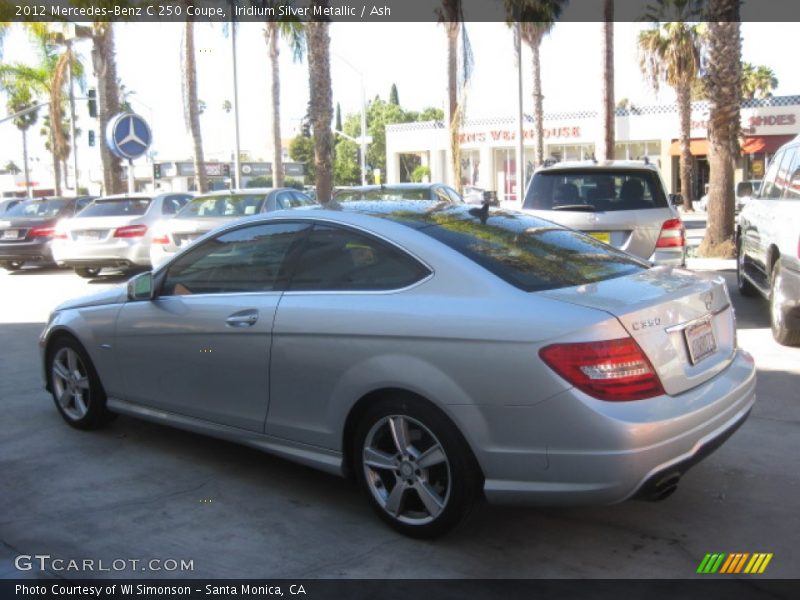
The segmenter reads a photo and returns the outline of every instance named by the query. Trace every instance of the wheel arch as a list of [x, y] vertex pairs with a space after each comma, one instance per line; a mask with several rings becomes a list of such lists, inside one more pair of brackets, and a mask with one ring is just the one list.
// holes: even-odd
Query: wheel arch
[[371, 405], [381, 400], [395, 398], [403, 398], [413, 402], [425, 405], [438, 413], [451, 424], [464, 446], [469, 452], [469, 460], [472, 462], [478, 476], [482, 481], [484, 477], [483, 471], [472, 447], [453, 418], [444, 410], [434, 402], [416, 392], [400, 387], [383, 387], [371, 391], [365, 394], [355, 402], [348, 413], [344, 424], [342, 436], [342, 467], [345, 477], [353, 480], [354, 476], [353, 454], [356, 430], [360, 421], [367, 412]]
[[766, 259], [767, 261], [766, 267], [768, 279], [771, 279], [772, 270], [776, 262], [780, 259], [781, 253], [779, 249], [776, 244], [771, 244], [767, 251]]

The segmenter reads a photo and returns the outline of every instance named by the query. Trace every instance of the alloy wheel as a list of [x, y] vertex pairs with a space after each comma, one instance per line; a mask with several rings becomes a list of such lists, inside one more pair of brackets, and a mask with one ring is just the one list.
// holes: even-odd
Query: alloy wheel
[[62, 347], [56, 353], [53, 358], [51, 370], [53, 391], [56, 399], [66, 416], [73, 420], [79, 420], [85, 417], [88, 411], [90, 394], [90, 383], [87, 370], [79, 355], [71, 347]]
[[405, 415], [389, 415], [378, 420], [369, 431], [363, 444], [363, 468], [368, 488], [380, 507], [390, 516], [400, 522], [410, 525], [424, 525], [435, 520], [446, 507], [451, 495], [452, 481], [450, 465], [442, 443], [422, 422]]

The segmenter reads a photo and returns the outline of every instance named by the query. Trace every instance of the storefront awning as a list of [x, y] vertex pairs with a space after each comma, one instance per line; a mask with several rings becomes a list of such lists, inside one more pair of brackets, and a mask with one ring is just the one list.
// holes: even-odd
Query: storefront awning
[[[693, 156], [704, 156], [708, 154], [708, 143], [707, 139], [690, 139], [690, 151]], [[670, 150], [670, 154], [673, 156], [680, 156], [680, 140], [674, 140], [671, 145]]]
[[742, 154], [753, 154], [760, 153], [773, 154], [783, 145], [794, 139], [795, 135], [792, 134], [788, 135], [758, 136], [747, 137], [742, 145], [741, 150]]

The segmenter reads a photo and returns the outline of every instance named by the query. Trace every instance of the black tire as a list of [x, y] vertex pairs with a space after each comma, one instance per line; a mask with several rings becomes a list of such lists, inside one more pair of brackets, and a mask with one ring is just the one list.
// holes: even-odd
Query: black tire
[[745, 297], [755, 297], [759, 295], [757, 288], [748, 280], [744, 277], [744, 264], [745, 256], [743, 251], [741, 239], [737, 242], [737, 269], [736, 273], [737, 277], [737, 288], [740, 294]]
[[[57, 409], [66, 422], [73, 427], [83, 430], [91, 430], [100, 428], [106, 425], [117, 416], [106, 408], [107, 397], [93, 364], [83, 348], [74, 338], [63, 336], [55, 341], [48, 352], [46, 364], [47, 379]], [[60, 375], [53, 369], [60, 368]], [[74, 378], [68, 382], [68, 376]], [[70, 367], [71, 359], [75, 361]]]
[[769, 302], [770, 306], [770, 321], [773, 338], [781, 345], [794, 346], [800, 345], [800, 330], [789, 329], [786, 322], [786, 317], [785, 310], [780, 292], [780, 288], [782, 279], [781, 272], [781, 262], [779, 258], [773, 265], [770, 279], [771, 283]]
[[[369, 408], [358, 425], [352, 450], [357, 480], [372, 507], [381, 519], [397, 531], [414, 538], [435, 538], [446, 533], [466, 518], [478, 497], [482, 478], [478, 464], [462, 435], [445, 415], [425, 402], [411, 396], [399, 396], [382, 400]], [[401, 453], [393, 432], [395, 427], [406, 430], [406, 452]], [[382, 457], [391, 466], [387, 468], [376, 464]], [[365, 465], [365, 454], [369, 450], [372, 463]]]
[[9, 271], [17, 271], [22, 268], [24, 263], [21, 261], [7, 261], [2, 263], [3, 268]]
[[79, 276], [83, 278], [94, 278], [98, 277], [101, 270], [101, 267], [75, 267], [74, 272]]

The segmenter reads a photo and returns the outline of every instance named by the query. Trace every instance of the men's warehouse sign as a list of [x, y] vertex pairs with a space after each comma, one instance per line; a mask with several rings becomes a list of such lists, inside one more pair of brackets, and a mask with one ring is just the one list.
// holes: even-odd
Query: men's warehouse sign
[[[461, 133], [459, 136], [459, 144], [472, 143], [481, 143], [489, 141], [494, 142], [510, 142], [516, 140], [517, 134], [516, 130], [506, 129], [495, 129], [487, 131]], [[547, 128], [543, 129], [544, 139], [553, 138], [580, 138], [582, 129], [578, 126], [567, 126], [565, 127]], [[535, 134], [533, 128], [528, 129], [523, 129], [523, 140], [534, 139]]]

